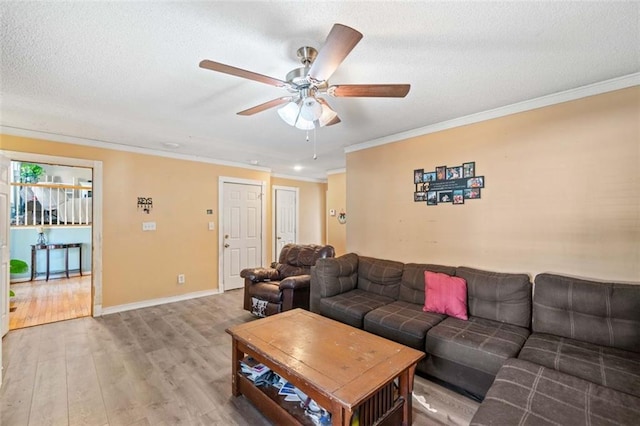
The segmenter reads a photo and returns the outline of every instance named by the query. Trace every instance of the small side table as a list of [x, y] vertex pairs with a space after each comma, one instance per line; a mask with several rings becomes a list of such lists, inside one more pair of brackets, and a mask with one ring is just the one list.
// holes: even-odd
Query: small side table
[[[43, 244], [31, 245], [31, 282], [41, 273], [37, 273], [37, 258], [36, 254], [38, 250], [46, 250], [46, 273], [46, 281], [48, 281], [51, 273], [57, 273], [64, 272], [67, 278], [69, 278], [69, 248], [78, 248], [78, 254], [79, 266], [78, 271], [82, 277], [82, 243], [51, 243], [49, 244]], [[61, 249], [65, 250], [65, 266], [64, 270], [56, 271], [50, 271], [50, 252], [57, 249]]]

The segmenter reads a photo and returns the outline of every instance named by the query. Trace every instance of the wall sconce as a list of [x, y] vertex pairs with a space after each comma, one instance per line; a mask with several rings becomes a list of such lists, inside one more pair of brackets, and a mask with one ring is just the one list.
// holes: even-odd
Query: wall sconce
[[142, 210], [146, 213], [149, 214], [151, 210], [153, 207], [153, 203], [152, 198], [138, 197], [137, 206], [138, 210]]

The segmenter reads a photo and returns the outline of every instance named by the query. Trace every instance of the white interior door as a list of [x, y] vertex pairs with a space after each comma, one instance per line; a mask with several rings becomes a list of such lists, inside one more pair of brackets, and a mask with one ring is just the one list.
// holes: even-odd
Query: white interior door
[[[9, 183], [10, 163], [9, 159], [0, 155], [0, 316], [1, 314], [0, 322], [1, 336], [3, 336], [9, 331], [9, 284], [10, 262], [9, 239], [10, 231], [9, 218], [10, 198], [9, 200], [10, 188]], [[2, 384], [2, 340], [0, 336], [0, 387]]]
[[274, 231], [275, 241], [274, 260], [278, 261], [281, 249], [287, 244], [298, 242], [298, 196], [299, 192], [298, 188], [290, 187], [274, 187], [274, 217], [275, 227]]
[[239, 277], [241, 269], [263, 266], [262, 248], [263, 240], [262, 223], [263, 219], [262, 210], [262, 185], [227, 182], [223, 182], [222, 230], [223, 274], [223, 287], [224, 291], [243, 287], [243, 278]]

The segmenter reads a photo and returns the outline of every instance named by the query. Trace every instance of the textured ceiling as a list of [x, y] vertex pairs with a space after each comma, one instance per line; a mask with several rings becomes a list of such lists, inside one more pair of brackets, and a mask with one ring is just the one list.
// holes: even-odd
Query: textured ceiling
[[[1, 39], [1, 126], [12, 128], [80, 138], [245, 164], [255, 160], [275, 173], [316, 178], [325, 178], [327, 170], [345, 167], [345, 147], [526, 100], [630, 74], [640, 71], [640, 2], [363, 2], [359, 1], [165, 2], [1, 2], [0, 7]], [[405, 99], [327, 98], [343, 123], [316, 131], [318, 159], [313, 161], [313, 131], [307, 144], [305, 132], [285, 125], [274, 108], [246, 118], [235, 113], [286, 94], [286, 90], [198, 68], [200, 60], [210, 59], [281, 79], [299, 63], [294, 52], [303, 44], [320, 48], [335, 22], [350, 26], [363, 33], [364, 37], [330, 79], [331, 84], [411, 83], [411, 91]], [[180, 147], [170, 151], [162, 143], [179, 143]]]

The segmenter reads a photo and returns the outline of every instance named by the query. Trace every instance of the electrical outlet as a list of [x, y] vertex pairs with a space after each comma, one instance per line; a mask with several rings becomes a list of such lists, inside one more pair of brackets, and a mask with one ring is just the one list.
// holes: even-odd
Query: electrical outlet
[[177, 276], [177, 280], [178, 284], [184, 284], [185, 282], [185, 276], [184, 274], [180, 274]]
[[143, 222], [142, 225], [142, 230], [145, 231], [155, 231], [156, 229], [156, 223], [154, 222]]

